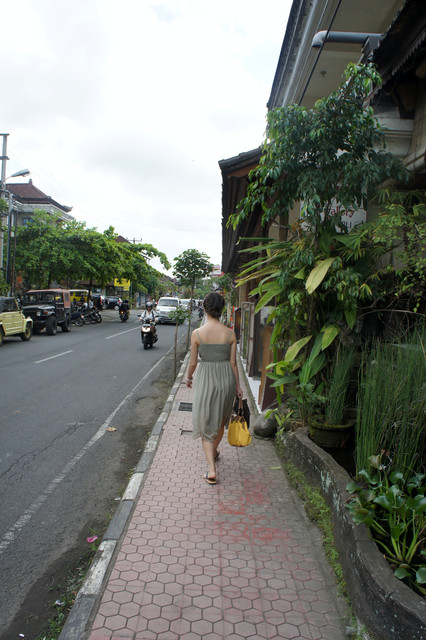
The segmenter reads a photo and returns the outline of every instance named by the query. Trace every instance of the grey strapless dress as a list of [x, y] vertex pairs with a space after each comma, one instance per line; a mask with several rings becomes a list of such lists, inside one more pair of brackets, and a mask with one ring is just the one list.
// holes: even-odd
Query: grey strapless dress
[[235, 377], [230, 362], [231, 344], [212, 344], [200, 343], [198, 350], [201, 361], [198, 365], [194, 383], [194, 392], [192, 413], [193, 429], [193, 438], [202, 437], [205, 441], [213, 442], [217, 435], [222, 424], [228, 420], [231, 414], [236, 391]]

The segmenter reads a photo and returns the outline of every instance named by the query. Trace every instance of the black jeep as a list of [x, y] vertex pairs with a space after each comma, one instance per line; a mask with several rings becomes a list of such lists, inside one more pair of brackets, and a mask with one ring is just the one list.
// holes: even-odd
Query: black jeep
[[48, 335], [56, 335], [58, 324], [65, 333], [71, 331], [71, 310], [70, 291], [61, 289], [47, 289], [45, 290], [32, 290], [28, 291], [23, 295], [21, 300], [23, 313], [33, 320], [33, 333], [37, 333], [45, 328]]

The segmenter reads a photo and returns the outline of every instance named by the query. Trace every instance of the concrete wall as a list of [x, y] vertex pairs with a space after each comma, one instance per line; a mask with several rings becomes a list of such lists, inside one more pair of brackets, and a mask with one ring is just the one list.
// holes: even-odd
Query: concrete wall
[[320, 487], [332, 512], [334, 533], [347, 586], [353, 608], [358, 618], [378, 640], [424, 640], [426, 636], [426, 601], [396, 578], [374, 542], [370, 539], [368, 529], [363, 525], [355, 525], [350, 514], [344, 506], [350, 497], [345, 488], [350, 480], [349, 475], [338, 465], [330, 455], [311, 441], [308, 435], [308, 429], [301, 429], [295, 432], [284, 435], [284, 456], [304, 472], [310, 482]]

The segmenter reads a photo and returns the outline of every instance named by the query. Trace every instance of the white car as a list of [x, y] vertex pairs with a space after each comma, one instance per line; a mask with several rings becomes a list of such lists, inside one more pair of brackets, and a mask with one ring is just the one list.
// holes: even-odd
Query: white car
[[168, 322], [172, 323], [175, 321], [170, 318], [170, 313], [176, 310], [180, 305], [179, 298], [175, 297], [161, 297], [158, 301], [155, 311], [157, 315], [159, 324]]

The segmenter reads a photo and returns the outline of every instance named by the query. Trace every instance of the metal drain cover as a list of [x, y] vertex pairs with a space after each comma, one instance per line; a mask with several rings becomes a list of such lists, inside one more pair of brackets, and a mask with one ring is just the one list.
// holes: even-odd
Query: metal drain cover
[[183, 411], [192, 412], [192, 403], [180, 402], [178, 409], [178, 411]]

